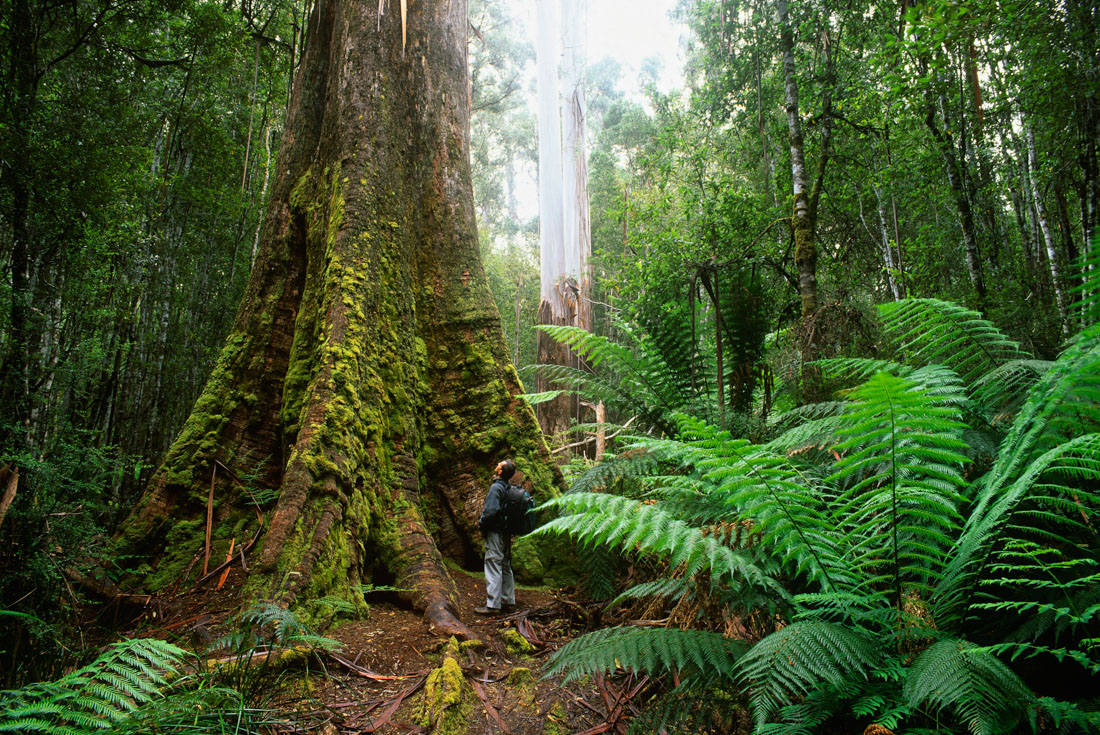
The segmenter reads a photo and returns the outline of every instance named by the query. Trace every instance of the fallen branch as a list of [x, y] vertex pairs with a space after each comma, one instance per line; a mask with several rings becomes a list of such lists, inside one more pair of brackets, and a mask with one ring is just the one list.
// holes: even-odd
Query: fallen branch
[[207, 575], [210, 555], [211, 551], [211, 540], [213, 513], [213, 505], [215, 484], [217, 467], [215, 465], [212, 469], [212, 474], [208, 496], [206, 510], [205, 540], [204, 545], [204, 557], [203, 576]]
[[533, 624], [524, 617], [520, 617], [515, 622], [516, 628], [520, 635], [532, 645], [538, 647], [542, 647], [546, 644], [535, 632]]
[[401, 675], [386, 675], [378, 674], [358, 665], [335, 653], [328, 653], [329, 657], [353, 673], [364, 678], [375, 680], [402, 680], [411, 679], [418, 676], [422, 676], [427, 672], [417, 672], [413, 674]]

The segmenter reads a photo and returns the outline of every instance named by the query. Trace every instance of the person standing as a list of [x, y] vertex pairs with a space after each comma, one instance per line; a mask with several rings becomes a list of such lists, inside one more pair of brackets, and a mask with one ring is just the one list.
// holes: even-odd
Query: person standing
[[515, 464], [508, 458], [497, 464], [479, 522], [479, 527], [485, 539], [484, 569], [487, 595], [485, 607], [474, 608], [476, 613], [491, 616], [515, 607], [515, 591], [513, 573], [511, 567], [511, 536], [506, 526], [506, 515], [504, 511], [505, 496], [509, 487], [509, 481], [515, 472]]

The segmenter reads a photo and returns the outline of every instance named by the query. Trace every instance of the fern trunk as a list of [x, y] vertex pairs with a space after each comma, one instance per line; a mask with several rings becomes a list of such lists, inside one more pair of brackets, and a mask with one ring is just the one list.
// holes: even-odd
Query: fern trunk
[[200, 400], [123, 530], [122, 547], [151, 562], [143, 581], [155, 590], [186, 576], [187, 564], [202, 551], [207, 494], [214, 485], [214, 559], [234, 536], [239, 546], [258, 529], [250, 495], [214, 462], [257, 477], [256, 487], [278, 489], [250, 565], [249, 594], [289, 604], [328, 595], [356, 599], [362, 582], [392, 579], [441, 632], [465, 632], [453, 613], [454, 590], [441, 556], [477, 558], [476, 523], [494, 462], [510, 455], [538, 491], [556, 482], [532, 410], [513, 396], [520, 391], [480, 260], [470, 179], [465, 2], [412, 4], [405, 32], [399, 11], [382, 14], [371, 0], [319, 0], [313, 8], [256, 262], [234, 328]]

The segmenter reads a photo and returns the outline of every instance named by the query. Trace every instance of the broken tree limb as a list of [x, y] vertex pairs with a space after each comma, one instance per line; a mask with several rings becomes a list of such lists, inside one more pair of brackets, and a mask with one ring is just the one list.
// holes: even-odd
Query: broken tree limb
[[413, 694], [424, 684], [428, 677], [425, 673], [411, 686], [402, 692], [395, 698], [390, 703], [380, 716], [379, 720], [370, 720], [368, 725], [362, 732], [373, 733], [385, 726], [404, 700]]
[[[193, 589], [196, 589], [228, 568], [232, 563], [232, 559], [230, 559], [220, 565], [207, 573], [194, 583]], [[259, 539], [263, 532], [263, 528], [261, 526], [251, 540], [244, 546], [240, 550], [242, 561], [245, 553], [249, 551]]]
[[413, 674], [399, 675], [384, 675], [376, 673], [358, 665], [335, 653], [329, 653], [328, 656], [345, 668], [359, 676], [373, 680], [405, 680], [424, 675], [426, 672], [417, 672]]

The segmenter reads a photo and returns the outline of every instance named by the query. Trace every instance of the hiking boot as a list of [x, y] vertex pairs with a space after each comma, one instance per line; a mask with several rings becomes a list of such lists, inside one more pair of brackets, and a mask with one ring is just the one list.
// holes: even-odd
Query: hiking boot
[[501, 612], [500, 608], [496, 608], [485, 606], [475, 607], [474, 612], [479, 615], [483, 615], [488, 616], [497, 615]]
[[516, 604], [509, 604], [505, 603], [501, 608], [503, 612], [508, 613], [514, 612], [516, 609]]

